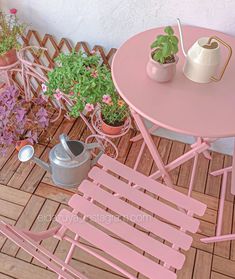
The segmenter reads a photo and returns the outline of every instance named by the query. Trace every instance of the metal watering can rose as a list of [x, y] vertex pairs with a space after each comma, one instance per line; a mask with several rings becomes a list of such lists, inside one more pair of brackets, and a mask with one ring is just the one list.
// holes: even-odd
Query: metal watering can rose
[[[60, 134], [60, 143], [56, 145], [50, 150], [49, 157], [49, 164], [43, 161], [34, 155], [34, 149], [32, 145], [27, 145], [21, 148], [18, 154], [18, 157], [21, 162], [26, 162], [32, 159], [35, 163], [47, 171], [52, 175], [52, 179], [55, 184], [62, 187], [74, 187], [79, 185], [87, 176], [92, 166], [96, 164], [99, 158], [104, 152], [103, 147], [98, 143], [91, 143], [87, 144], [83, 142], [75, 140], [71, 140], [64, 134]], [[93, 160], [92, 157], [91, 151], [97, 148], [101, 151], [99, 153]]]
[[[179, 19], [177, 19], [179, 30], [182, 49], [183, 53], [186, 58], [185, 65], [184, 63], [183, 71], [186, 77], [191, 80], [198, 83], [207, 83], [213, 81], [220, 81], [224, 74], [232, 55], [232, 48], [225, 42], [221, 39], [215, 36], [205, 37], [199, 38], [190, 48], [187, 53], [184, 48], [184, 44], [181, 24]], [[223, 67], [222, 68], [221, 72], [218, 77], [214, 76], [220, 64], [220, 44], [224, 45], [228, 50], [228, 55]]]

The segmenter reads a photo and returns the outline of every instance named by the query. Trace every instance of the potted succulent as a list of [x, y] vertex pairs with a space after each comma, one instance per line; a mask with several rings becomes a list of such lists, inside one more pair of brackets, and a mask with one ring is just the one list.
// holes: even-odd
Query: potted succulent
[[172, 80], [175, 74], [176, 70], [176, 65], [178, 61], [178, 57], [176, 55], [178, 51], [178, 38], [174, 34], [174, 30], [169, 26], [164, 29], [165, 35], [158, 35], [155, 41], [151, 45], [151, 50], [148, 63], [147, 64], [147, 73], [150, 78], [158, 82], [166, 82]]
[[23, 33], [26, 27], [26, 25], [19, 22], [19, 21], [16, 15], [18, 10], [14, 9], [10, 9], [10, 13], [8, 14], [3, 13], [5, 12], [0, 11], [0, 66], [3, 67], [14, 63], [18, 60], [17, 59], [16, 51], [20, 48], [20, 44], [18, 40]]
[[23, 145], [31, 143], [32, 144], [37, 142], [38, 140], [39, 133], [47, 128], [49, 124], [49, 116], [47, 112], [46, 107], [47, 103], [41, 97], [33, 98], [31, 103], [27, 103], [20, 95], [19, 91], [15, 87], [11, 86], [3, 89], [0, 95], [0, 145], [1, 153], [4, 154], [9, 146], [13, 144], [18, 149], [22, 147]]
[[112, 135], [116, 135], [121, 134], [122, 131], [124, 127], [126, 121], [129, 116], [129, 110], [127, 105], [119, 96], [116, 92], [114, 92], [110, 95], [103, 95], [102, 102], [100, 103], [101, 111], [100, 118], [101, 116], [101, 127], [102, 131], [106, 134]]
[[96, 105], [102, 98], [104, 92], [112, 92], [115, 90], [110, 71], [106, 65], [102, 65], [99, 56], [94, 53], [90, 56], [85, 53], [73, 51], [68, 54], [60, 54], [56, 59], [57, 66], [52, 71], [48, 73], [48, 83], [41, 85], [45, 95], [53, 97], [59, 100], [64, 97], [69, 98], [71, 104], [70, 109], [70, 115], [77, 118], [81, 112], [89, 112], [93, 111]]

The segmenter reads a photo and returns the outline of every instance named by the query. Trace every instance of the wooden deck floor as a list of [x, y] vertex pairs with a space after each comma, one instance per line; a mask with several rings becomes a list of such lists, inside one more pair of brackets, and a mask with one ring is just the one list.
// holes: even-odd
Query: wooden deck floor
[[[51, 181], [49, 175], [32, 163], [21, 164], [18, 160], [16, 150], [10, 149], [6, 157], [0, 158], [0, 218], [19, 227], [39, 231], [54, 225], [51, 219], [60, 209], [65, 207], [72, 192], [55, 187]], [[214, 236], [218, 205], [218, 198], [222, 178], [209, 176], [209, 172], [231, 164], [231, 157], [216, 153], [212, 153], [212, 160], [208, 161], [204, 157], [200, 156], [193, 196], [209, 205], [207, 211], [201, 222], [201, 233], [194, 237], [193, 247], [187, 254], [187, 260], [185, 265], [178, 275], [179, 279], [228, 279], [235, 278], [235, 242], [227, 242], [214, 245], [207, 245], [200, 242], [201, 235]], [[18, 278], [23, 279], [50, 279], [57, 278], [54, 273], [48, 270], [30, 256], [6, 239], [0, 236], [0, 279]], [[58, 139], [58, 135], [63, 132], [68, 133], [70, 137], [84, 139], [89, 134], [81, 120], [69, 121], [62, 118], [49, 128], [46, 135], [42, 135], [40, 142], [36, 147], [36, 152], [42, 159], [47, 159], [50, 148]], [[119, 279], [123, 278], [120, 274], [98, 260], [82, 251], [77, 251], [72, 262], [90, 278], [107, 279]], [[136, 132], [130, 131], [127, 135], [116, 141], [119, 147], [120, 154], [118, 159], [129, 166], [133, 166], [141, 145], [141, 141], [131, 144], [129, 140]], [[154, 137], [155, 142], [159, 149], [165, 163], [169, 162], [187, 150], [189, 146], [182, 143], [172, 141], [162, 138]], [[188, 162], [172, 172], [173, 179], [179, 191], [185, 192], [189, 182], [192, 162]], [[225, 207], [226, 218], [224, 220], [223, 233], [235, 232], [234, 205], [234, 198], [228, 192]], [[147, 175], [155, 171], [155, 166], [149, 153], [146, 149], [138, 170]], [[52, 239], [43, 243], [50, 251], [54, 251], [62, 259], [65, 255], [68, 248], [63, 242], [60, 246], [56, 240]], [[48, 137], [54, 138], [51, 142], [46, 141]]]

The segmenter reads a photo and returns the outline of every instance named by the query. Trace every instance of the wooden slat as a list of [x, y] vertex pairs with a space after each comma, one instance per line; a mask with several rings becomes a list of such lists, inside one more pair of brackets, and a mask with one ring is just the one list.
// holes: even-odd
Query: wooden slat
[[[144, 233], [136, 229], [124, 222], [120, 220], [117, 223], [117, 217], [106, 212], [102, 209], [93, 204], [87, 200], [77, 195], [74, 195], [69, 202], [69, 205], [74, 208], [78, 208], [79, 212], [86, 216], [91, 216], [91, 220], [95, 222], [101, 226], [115, 234], [119, 237], [134, 245], [139, 248], [155, 257], [178, 269], [182, 268], [185, 258], [182, 254], [168, 246], [160, 242], [155, 240]], [[97, 216], [97, 218], [92, 218], [92, 216]], [[98, 218], [102, 218], [102, 220]]]
[[193, 279], [204, 278], [210, 278], [211, 269], [212, 261], [212, 255], [203, 251], [198, 250], [196, 256], [195, 266], [194, 270]]
[[15, 220], [17, 220], [19, 217], [24, 208], [24, 207], [17, 204], [12, 203], [4, 200], [0, 200], [0, 215], [2, 215], [8, 218]]
[[32, 277], [35, 279], [42, 279], [40, 278], [49, 279], [55, 279], [58, 277], [52, 272], [30, 264], [18, 259], [9, 256], [4, 254], [0, 254], [0, 269], [3, 273], [16, 278], [25, 279], [32, 279]]
[[126, 216], [128, 211], [129, 216], [143, 216], [143, 219], [151, 217], [151, 222], [143, 222], [136, 217], [135, 223], [147, 230], [152, 232], [156, 235], [169, 241], [186, 250], [190, 247], [192, 239], [190, 236], [186, 235], [180, 231], [171, 226], [156, 219], [144, 212], [130, 205], [116, 197], [111, 198], [110, 194], [88, 181], [84, 181], [80, 186], [80, 190], [88, 196], [94, 198], [100, 203], [106, 207], [110, 208], [114, 211], [122, 216]]
[[[173, 190], [172, 189], [161, 184], [156, 181], [148, 179], [147, 177], [141, 174], [134, 171], [133, 169], [125, 167], [118, 162], [113, 160], [107, 156], [104, 155], [100, 158], [98, 163], [102, 165], [106, 168], [112, 171], [117, 173], [121, 176], [134, 183], [151, 192], [164, 199], [169, 201], [178, 206], [191, 211], [196, 214], [201, 215], [205, 213], [206, 206], [202, 203], [179, 193]], [[90, 175], [91, 176], [92, 172]]]
[[214, 255], [213, 258], [212, 270], [218, 273], [225, 274], [223, 275], [229, 276], [233, 278], [234, 278], [235, 274], [235, 266], [234, 261], [229, 260], [222, 257], [221, 257]]
[[93, 226], [85, 222], [80, 219], [80, 222], [68, 222], [64, 221], [64, 216], [67, 220], [71, 220], [74, 218], [78, 218], [68, 211], [64, 210], [57, 216], [57, 221], [72, 231], [78, 234], [85, 239], [99, 248], [103, 250], [108, 254], [114, 257], [120, 261], [126, 264], [142, 273], [150, 278], [155, 278], [156, 274], [157, 274], [161, 277], [168, 279], [175, 279], [176, 277], [175, 273], [172, 272], [161, 266], [154, 263], [123, 244], [112, 238], [106, 234], [97, 229]]
[[3, 200], [23, 206], [25, 206], [30, 198], [31, 196], [31, 194], [17, 190], [13, 188], [5, 186], [0, 184], [0, 198]]
[[[168, 221], [178, 226], [182, 227], [191, 232], [196, 232], [199, 226], [199, 221], [174, 208], [167, 205], [149, 196], [121, 181], [109, 174], [96, 167], [89, 172], [89, 177], [93, 179], [97, 182], [105, 186], [114, 192], [120, 194], [120, 196], [126, 198], [136, 204], [141, 206], [147, 210]], [[145, 185], [142, 182], [141, 185]], [[153, 181], [156, 186], [155, 182]]]
[[180, 279], [187, 279], [192, 278], [195, 261], [196, 255], [196, 249], [192, 248], [190, 250], [185, 253], [186, 259], [184, 267], [179, 271], [177, 271], [177, 278]]

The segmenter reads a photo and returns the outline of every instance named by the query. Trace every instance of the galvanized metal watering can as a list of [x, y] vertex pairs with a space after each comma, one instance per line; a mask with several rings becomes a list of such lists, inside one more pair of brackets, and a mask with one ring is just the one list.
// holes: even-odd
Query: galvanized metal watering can
[[[221, 39], [216, 36], [206, 37], [199, 38], [190, 48], [187, 53], [184, 48], [184, 44], [181, 24], [179, 19], [177, 19], [179, 30], [182, 49], [183, 53], [186, 58], [186, 61], [183, 68], [183, 71], [186, 77], [191, 80], [198, 83], [208, 83], [211, 81], [220, 81], [222, 78], [232, 55], [232, 48], [225, 42]], [[224, 45], [228, 50], [228, 56], [226, 60], [219, 76], [215, 78], [215, 73], [216, 73], [220, 64], [220, 44]]]
[[[38, 165], [47, 171], [52, 175], [52, 179], [55, 184], [62, 187], [74, 187], [79, 185], [83, 179], [85, 179], [92, 166], [96, 163], [99, 158], [104, 152], [103, 148], [100, 144], [96, 143], [91, 143], [87, 144], [83, 142], [74, 140], [70, 140], [66, 135], [62, 134], [60, 137], [60, 143], [54, 146], [51, 150], [49, 154], [49, 164], [41, 160], [34, 155], [34, 149], [32, 145], [27, 145], [21, 148], [18, 154], [18, 157], [21, 162], [25, 162], [31, 159]], [[97, 148], [101, 151], [99, 153], [92, 161], [92, 156], [91, 151]]]

